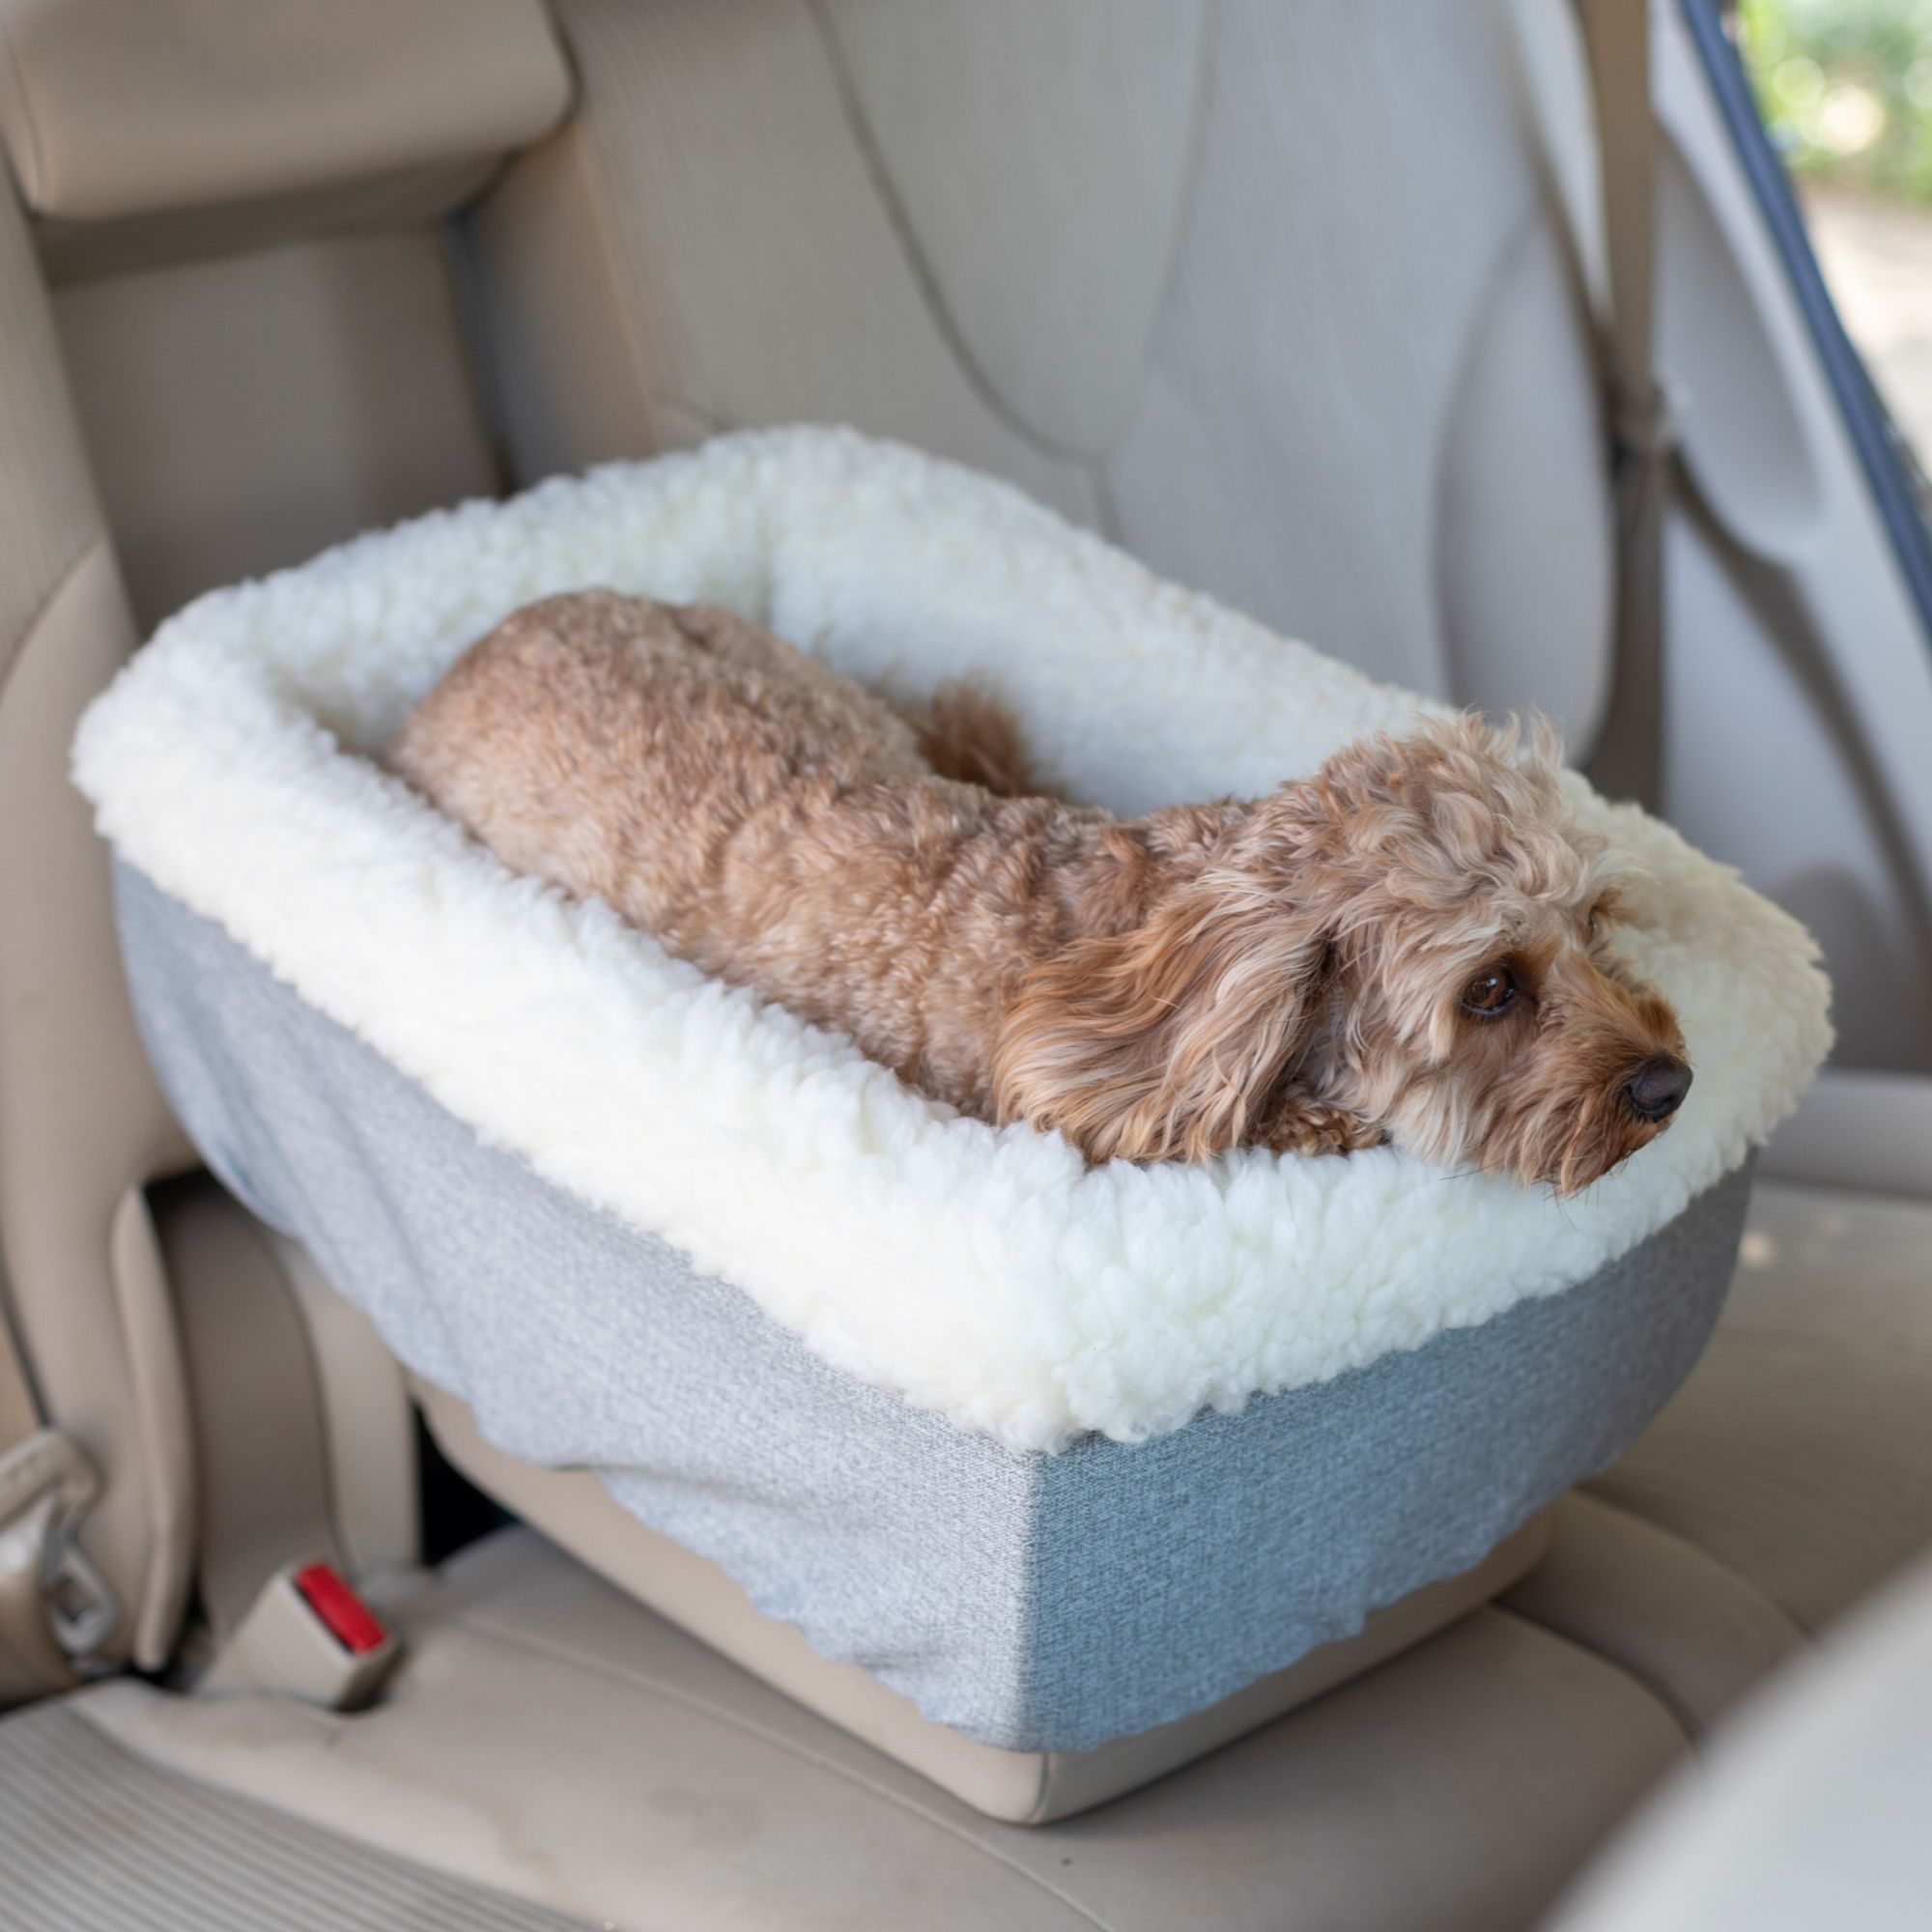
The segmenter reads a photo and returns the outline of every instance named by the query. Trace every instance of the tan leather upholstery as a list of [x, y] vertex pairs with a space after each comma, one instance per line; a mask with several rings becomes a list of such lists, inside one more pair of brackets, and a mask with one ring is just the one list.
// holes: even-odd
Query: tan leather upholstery
[[76, 1707], [132, 1748], [328, 1826], [603, 1923], [642, 1926], [1011, 1928], [1279, 1932], [1284, 1925], [1349, 1932], [1496, 1932], [1528, 1925], [1616, 1817], [1682, 1749], [1682, 1736], [1660, 1705], [1614, 1666], [1505, 1612], [1483, 1609], [1387, 1665], [1170, 1778], [1041, 1832], [992, 1822], [769, 1688], [518, 1531], [458, 1557], [443, 1582], [399, 1611], [410, 1652], [384, 1706], [348, 1719], [263, 1697], [176, 1699], [133, 1682], [85, 1691]]
[[152, 1173], [188, 1157], [157, 1093], [132, 1026], [112, 931], [104, 856], [66, 778], [67, 746], [80, 708], [120, 664], [134, 639], [127, 603], [103, 535], [47, 302], [13, 199], [0, 196], [0, 886], [18, 915], [0, 923], [0, 1243], [9, 1311], [44, 1415], [73, 1434], [105, 1484], [81, 1532], [81, 1545], [109, 1581], [123, 1612], [105, 1653], [157, 1665], [167, 1656], [186, 1585], [193, 1521], [185, 1393], [153, 1236], [134, 1191]]
[[[102, 852], [67, 780], [67, 750], [78, 713], [132, 648], [136, 627], [107, 536], [129, 538], [145, 619], [174, 597], [285, 559], [380, 519], [496, 484], [467, 374], [443, 263], [434, 232], [313, 242], [298, 250], [70, 289], [57, 330], [18, 207], [0, 196], [0, 885], [25, 915], [0, 923], [0, 1236], [8, 1302], [44, 1412], [75, 1436], [105, 1480], [79, 1536], [122, 1606], [101, 1657], [160, 1666], [174, 1646], [196, 1546], [195, 1486], [186, 1392], [165, 1279], [141, 1188], [193, 1161], [155, 1087], [122, 986]], [[460, 163], [473, 185], [506, 143], [537, 132], [565, 103], [564, 69], [541, 14], [528, 0], [424, 0], [411, 7], [219, 9], [195, 0], [135, 6], [34, 3], [5, 10], [4, 131], [42, 206], [92, 234], [213, 194], [222, 204], [272, 187], [358, 198], [388, 191], [371, 172]], [[81, 382], [107, 507], [103, 518], [63, 361]], [[442, 78], [436, 103], [421, 83], [426, 59]]]
[[100, 514], [86, 462], [69, 383], [65, 379], [52, 315], [23, 219], [11, 196], [0, 196], [0, 530], [4, 530], [4, 568], [0, 568], [0, 670], [8, 666], [52, 591], [100, 532]]
[[251, 0], [242, 14], [217, 0], [7, 0], [0, 8], [0, 135], [23, 198], [38, 216], [86, 223], [244, 200], [499, 156], [535, 138], [561, 118], [569, 98], [568, 74], [538, 0]]
[[1673, 1781], [1548, 1925], [1548, 1932], [1707, 1932], [1707, 1928], [1749, 1928], [1749, 1932], [1882, 1932], [1925, 1924], [1932, 1908], [1932, 1565], [1922, 1564], [1839, 1630], [1810, 1662], [1770, 1689], [1717, 1742], [1704, 1776]]
[[57, 291], [55, 308], [89, 451], [139, 622], [145, 631], [201, 590], [305, 558], [346, 535], [497, 488], [497, 473], [464, 357], [446, 259], [433, 229], [343, 236], [94, 279]]
[[126, 602], [107, 550], [97, 543], [72, 568], [20, 645], [0, 696], [0, 891], [33, 915], [0, 923], [0, 1231], [14, 1317], [46, 1412], [74, 1435], [101, 1471], [106, 1489], [82, 1528], [82, 1543], [113, 1586], [125, 1615], [107, 1652], [157, 1666], [167, 1656], [185, 1585], [193, 1529], [185, 1388], [161, 1270], [136, 1189], [189, 1157], [154, 1084], [129, 1013], [113, 935], [105, 859], [80, 798], [66, 784], [66, 750], [81, 708], [119, 665], [133, 640]]
[[1153, 565], [1386, 676], [1487, 702], [1539, 701], [1586, 741], [1602, 699], [1608, 525], [1587, 323], [1518, 92], [1507, 9], [1368, 10], [1341, 0], [935, 0], [903, 9], [832, 0], [559, 0], [582, 92], [577, 118], [493, 191], [471, 224], [479, 309], [513, 462], [522, 479], [730, 426], [794, 419], [845, 420], [1000, 472], [1122, 542]]
[[1585, 1492], [1568, 1495], [1550, 1511], [1550, 1545], [1536, 1568], [1503, 1599], [1509, 1608], [1619, 1664], [1654, 1691], [1693, 1736], [1707, 1731], [1767, 1676], [1804, 1650], [1804, 1636], [1798, 1625], [1758, 1588], [1691, 1543]]
[[498, 170], [496, 159], [480, 158], [277, 196], [91, 222], [36, 221], [34, 231], [43, 271], [57, 289], [99, 277], [272, 248], [311, 239], [393, 230], [422, 233], [475, 195]]
[[[285, 1564], [326, 1560], [344, 1568], [346, 1552], [336, 1529], [329, 1439], [331, 1418], [347, 1432], [357, 1418], [327, 1416], [301, 1304], [288, 1283], [282, 1243], [205, 1176], [156, 1189], [153, 1214], [171, 1282], [193, 1404], [193, 1440], [201, 1481], [196, 1571], [202, 1606], [216, 1638], [226, 1638], [252, 1605], [270, 1575]], [[411, 1463], [403, 1454], [390, 1473], [392, 1482], [408, 1477]]]
[[[716, 423], [842, 416], [1004, 472], [1184, 577], [1391, 675], [1476, 699], [1539, 697], [1584, 740], [1601, 702], [1606, 520], [1581, 308], [1495, 15], [1192, 0], [943, 0], [899, 10], [837, 0], [561, 0], [586, 111], [515, 168], [465, 233], [475, 314], [518, 475], [693, 439]], [[1909, 1346], [1819, 1368], [1832, 1295], [1792, 1302], [1769, 1345], [1734, 1317], [1707, 1376], [1605, 1491], [1748, 1570], [1774, 1604], [1614, 1512], [1569, 1512], [1549, 1569], [1401, 1658], [1153, 1785], [1040, 1833], [995, 1824], [518, 1534], [479, 1551], [410, 1611], [415, 1654], [387, 1708], [347, 1720], [257, 1699], [183, 1701], [131, 1682], [86, 1692], [81, 1708], [138, 1747], [355, 1833], [617, 1923], [1262, 1925], [1504, 1928], [1532, 1918], [1620, 1809], [1790, 1636], [1784, 1610], [1825, 1615], [1924, 1532], [1910, 1463], [1918, 1321], [1898, 1269], [1880, 1303]], [[429, 218], [456, 206], [563, 102], [563, 71], [532, 6], [487, 0], [214, 9], [210, 0], [14, 1], [0, 129], [35, 201], [115, 539], [127, 545], [143, 617], [194, 590], [497, 479]], [[0, 868], [20, 919], [0, 923], [0, 1239], [42, 1394], [99, 1457], [109, 1488], [83, 1534], [128, 1607], [115, 1654], [165, 1658], [196, 1537], [184, 1387], [139, 1183], [184, 1160], [127, 1020], [96, 851], [61, 775], [71, 720], [133, 638], [20, 221], [0, 208]], [[646, 1539], [636, 1549], [665, 1602], [692, 1579]], [[685, 1598], [718, 1643], [733, 1629], [723, 1599]], [[162, 21], [195, 71], [142, 57]], [[68, 29], [111, 13], [130, 29], [84, 46]], [[366, 1534], [391, 1560], [411, 1535], [393, 1520]], [[329, 1445], [331, 1495], [361, 1487]]]
[[1592, 1487], [1595, 1492], [1702, 1548], [1760, 1590], [1804, 1629], [1817, 1630], [1932, 1545], [1932, 1293], [1927, 1287], [1927, 1256], [1932, 1254], [1932, 1205], [1778, 1183], [1759, 1183], [1729, 1303], [1709, 1351], [1684, 1389], [1627, 1456]]
[[923, 1718], [911, 1702], [854, 1666], [831, 1663], [813, 1652], [795, 1629], [762, 1615], [719, 1568], [648, 1528], [614, 1502], [587, 1472], [549, 1470], [519, 1463], [483, 1441], [465, 1404], [419, 1379], [412, 1384], [441, 1449], [471, 1479], [593, 1568], [741, 1665], [986, 1814], [1009, 1822], [1037, 1824], [1068, 1816], [1142, 1786], [1381, 1663], [1488, 1601], [1530, 1570], [1544, 1548], [1548, 1530], [1540, 1519], [1524, 1526], [1474, 1570], [1425, 1589], [1376, 1614], [1355, 1637], [1331, 1644], [1193, 1717], [1084, 1752], [1019, 1752], [977, 1744]]
[[[418, 1563], [422, 1548], [416, 1424], [400, 1364], [390, 1355], [370, 1320], [332, 1291], [302, 1248], [271, 1230], [266, 1233], [282, 1289], [300, 1315], [302, 1344], [310, 1362], [324, 1429], [331, 1525], [347, 1575], [365, 1579]], [[227, 1201], [228, 1212], [245, 1211]]]

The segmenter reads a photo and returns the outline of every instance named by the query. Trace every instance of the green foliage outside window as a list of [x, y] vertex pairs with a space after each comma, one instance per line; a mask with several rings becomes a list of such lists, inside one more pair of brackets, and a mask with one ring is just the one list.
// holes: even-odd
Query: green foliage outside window
[[1804, 177], [1890, 196], [1932, 203], [1932, 0], [1741, 0], [1738, 10], [1741, 48], [1766, 122], [1795, 172]]

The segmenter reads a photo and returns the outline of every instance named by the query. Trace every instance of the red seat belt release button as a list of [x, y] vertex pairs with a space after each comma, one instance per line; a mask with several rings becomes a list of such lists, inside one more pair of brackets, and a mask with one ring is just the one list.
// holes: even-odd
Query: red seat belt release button
[[359, 1656], [381, 1649], [389, 1638], [384, 1627], [347, 1579], [330, 1564], [319, 1561], [297, 1570], [294, 1579], [297, 1587], [324, 1627], [352, 1656]]
[[269, 1578], [253, 1605], [236, 1626], [197, 1688], [213, 1694], [269, 1691], [338, 1711], [357, 1711], [371, 1702], [404, 1652], [400, 1637], [384, 1626], [355, 1589], [330, 1562], [317, 1561], [283, 1566]]

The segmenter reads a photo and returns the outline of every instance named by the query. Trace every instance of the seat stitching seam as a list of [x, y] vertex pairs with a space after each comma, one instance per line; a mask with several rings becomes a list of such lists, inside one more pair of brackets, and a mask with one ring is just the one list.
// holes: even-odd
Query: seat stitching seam
[[824, 51], [846, 124], [895, 240], [941, 340], [972, 392], [1004, 427], [1042, 457], [1091, 474], [1097, 456], [1057, 441], [1025, 420], [1003, 396], [970, 348], [949, 305], [892, 177], [823, 0], [807, 0], [807, 6]]
[[1104, 490], [1103, 469], [1119, 455], [1120, 447], [1138, 418], [1146, 394], [1147, 379], [1179, 298], [1181, 260], [1195, 224], [1209, 121], [1208, 109], [1221, 35], [1221, 0], [1203, 0], [1191, 119], [1185, 150], [1183, 182], [1177, 201], [1168, 248], [1142, 356], [1134, 376], [1129, 403], [1115, 440], [1096, 459], [1096, 481]]
[[[610, 298], [624, 354], [631, 366], [637, 393], [645, 410], [644, 434], [654, 446], [658, 440], [654, 424], [649, 420], [653, 361], [648, 346], [664, 347], [665, 324], [651, 314], [652, 293], [648, 280], [638, 273], [603, 191], [604, 185], [620, 181], [623, 173], [603, 152], [585, 93], [575, 109], [540, 146], [555, 141], [558, 166], [575, 174], [582, 186], [598, 256], [596, 270]], [[574, 82], [580, 67], [573, 48], [570, 63]]]
[[29, 169], [34, 181], [20, 183], [30, 209], [37, 198], [43, 207], [52, 195], [39, 120], [19, 54], [16, 34], [10, 28], [0, 28], [0, 43], [4, 43], [8, 66], [13, 75], [26, 130]]
[[1657, 1707], [1680, 1735], [1689, 1757], [1699, 1762], [1706, 1756], [1702, 1742], [1705, 1727], [1696, 1724], [1674, 1697], [1637, 1671], [1635, 1667], [1499, 1601], [1488, 1606], [1497, 1614], [1596, 1662], [1620, 1677]]
[[0, 707], [5, 705], [27, 647], [60, 599], [93, 558], [97, 550], [105, 552], [111, 561], [118, 562], [109, 536], [98, 526], [89, 529], [75, 553], [57, 567], [52, 585], [24, 621], [15, 639], [0, 639]]
[[1641, 1523], [1645, 1529], [1720, 1570], [1729, 1579], [1767, 1609], [1788, 1622], [1801, 1644], [1808, 1647], [1815, 1642], [1816, 1634], [1809, 1624], [1760, 1581], [1734, 1568], [1732, 1564], [1681, 1531], [1652, 1519], [1637, 1509], [1601, 1491], [1593, 1480], [1581, 1486], [1578, 1494], [1588, 1502]]

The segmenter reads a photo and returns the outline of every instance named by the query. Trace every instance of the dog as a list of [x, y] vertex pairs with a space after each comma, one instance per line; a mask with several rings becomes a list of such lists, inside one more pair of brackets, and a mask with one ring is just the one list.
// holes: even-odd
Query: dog
[[1609, 950], [1620, 898], [1601, 843], [1570, 822], [1549, 727], [1493, 727], [1472, 716], [1355, 743], [1263, 798], [1172, 807], [1130, 821], [1045, 795], [1030, 785], [1012, 720], [981, 693], [960, 688], [917, 724], [781, 639], [728, 612], [588, 590], [530, 605], [469, 648], [413, 711], [388, 754], [394, 770], [514, 868], [605, 902], [673, 953], [844, 1035], [913, 1086], [971, 1116], [1062, 1132], [1090, 1161], [1199, 1161], [1244, 1144], [1308, 1156], [1393, 1143], [1434, 1162], [1507, 1173], [1571, 1195], [1664, 1131], [1691, 1084], [1674, 1010]]

